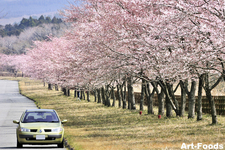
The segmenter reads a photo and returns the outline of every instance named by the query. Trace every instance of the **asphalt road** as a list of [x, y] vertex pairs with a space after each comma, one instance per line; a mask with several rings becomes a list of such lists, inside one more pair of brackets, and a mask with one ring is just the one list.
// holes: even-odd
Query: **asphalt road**
[[[12, 81], [0, 80], [0, 149], [5, 149], [12, 150], [17, 149], [16, 146], [16, 127], [18, 126], [11, 121], [15, 120], [19, 120], [22, 114], [26, 109], [30, 109], [37, 108], [34, 102], [19, 94], [18, 82], [16, 81]], [[67, 150], [64, 148], [57, 148], [57, 145], [24, 145], [24, 148], [19, 148], [22, 150], [28, 150], [26, 149], [33, 150], [52, 149], [63, 150]]]

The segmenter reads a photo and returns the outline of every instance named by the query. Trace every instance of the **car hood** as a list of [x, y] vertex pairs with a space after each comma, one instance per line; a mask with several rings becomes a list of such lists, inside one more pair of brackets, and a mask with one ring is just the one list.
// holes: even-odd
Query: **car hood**
[[20, 127], [31, 128], [56, 128], [61, 126], [61, 124], [59, 123], [51, 123], [43, 122], [39, 122], [37, 123], [22, 123], [21, 122]]

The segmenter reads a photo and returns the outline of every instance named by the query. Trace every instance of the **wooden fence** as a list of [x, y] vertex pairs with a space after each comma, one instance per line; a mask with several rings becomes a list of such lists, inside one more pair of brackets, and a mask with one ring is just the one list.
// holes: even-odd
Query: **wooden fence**
[[17, 73], [17, 74], [9, 72], [6, 72], [0, 71], [0, 76], [11, 77], [22, 77], [23, 75], [21, 72]]
[[[225, 115], [225, 96], [213, 96], [215, 103], [218, 116], [219, 115]], [[204, 95], [202, 98], [202, 112], [205, 113], [211, 113], [211, 108], [208, 100]], [[139, 93], [135, 92], [135, 99], [136, 103], [140, 103], [141, 95], [141, 93]], [[153, 99], [153, 104], [154, 106], [158, 106], [158, 98], [156, 94], [155, 95]], [[181, 101], [181, 96], [175, 96], [179, 103], [180, 105]], [[186, 110], [188, 110], [188, 98], [186, 98]], [[195, 104], [196, 102], [195, 109], [196, 107], [195, 111], [197, 111], [197, 98], [196, 96], [196, 100]], [[147, 101], [145, 97], [144, 104], [147, 105]], [[117, 91], [116, 93], [115, 91], [116, 99], [118, 99]]]

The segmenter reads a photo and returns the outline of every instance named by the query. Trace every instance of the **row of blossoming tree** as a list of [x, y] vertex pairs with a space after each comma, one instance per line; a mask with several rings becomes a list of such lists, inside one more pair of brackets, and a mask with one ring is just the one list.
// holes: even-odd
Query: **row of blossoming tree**
[[[144, 96], [146, 96], [149, 114], [153, 114], [153, 98], [154, 94], [158, 95], [159, 107], [159, 114], [164, 114], [164, 102], [166, 105], [166, 114], [169, 118], [173, 109], [177, 116], [183, 116], [185, 111], [186, 95], [188, 96], [189, 105], [188, 118], [195, 118], [195, 94], [198, 86], [197, 113], [197, 119], [202, 120], [202, 108], [201, 104], [202, 90], [204, 89], [207, 97], [211, 106], [212, 120], [213, 125], [217, 123], [215, 103], [211, 93], [212, 89], [216, 87], [224, 77], [224, 48], [225, 44], [224, 40], [225, 4], [224, 0], [201, 0], [197, 1], [193, 0], [169, 0], [83, 0], [81, 5], [71, 4], [62, 12], [66, 21], [71, 23], [71, 29], [66, 32], [64, 36], [60, 38], [50, 37], [45, 41], [35, 42], [35, 46], [27, 51], [26, 55], [14, 56], [0, 56], [2, 65], [10, 65], [30, 76], [65, 88], [84, 88], [87, 90], [94, 90], [104, 94], [104, 98], [103, 103], [108, 106], [115, 105], [110, 103], [110, 90], [116, 87], [119, 94], [119, 106], [131, 109], [136, 109], [133, 93], [133, 85], [137, 80], [142, 80], [142, 91], [141, 96], [140, 109], [143, 109], [143, 104]], [[173, 86], [176, 82], [181, 90], [181, 103], [177, 101], [174, 94], [175, 92]], [[127, 85], [128, 95], [128, 106], [126, 106], [125, 94], [126, 88]]]

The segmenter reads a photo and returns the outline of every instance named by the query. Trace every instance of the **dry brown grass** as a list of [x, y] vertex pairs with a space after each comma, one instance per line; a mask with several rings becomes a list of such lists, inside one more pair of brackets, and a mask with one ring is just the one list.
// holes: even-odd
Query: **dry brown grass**
[[[175, 117], [170, 119], [163, 116], [162, 119], [158, 119], [156, 115], [146, 115], [147, 111], [145, 110], [142, 115], [139, 115], [138, 110], [134, 111], [119, 109], [121, 108], [107, 107], [93, 102], [93, 96], [90, 103], [84, 100], [80, 101], [72, 97], [66, 97], [59, 91], [49, 91], [41, 82], [20, 78], [20, 88], [25, 95], [37, 101], [39, 106], [42, 108], [56, 109], [62, 119], [68, 119], [68, 122], [65, 126], [66, 138], [71, 146], [78, 150], [134, 150], [163, 149], [180, 149], [183, 142], [184, 143], [189, 144], [193, 143], [214, 144], [218, 143], [223, 145], [225, 148], [225, 117], [218, 116], [219, 125], [210, 125], [211, 121], [210, 115], [205, 114], [202, 121], [198, 122], [194, 119], [180, 118]], [[30, 84], [25, 84], [25, 82], [30, 82]], [[157, 108], [155, 108], [155, 113], [157, 112]]]

